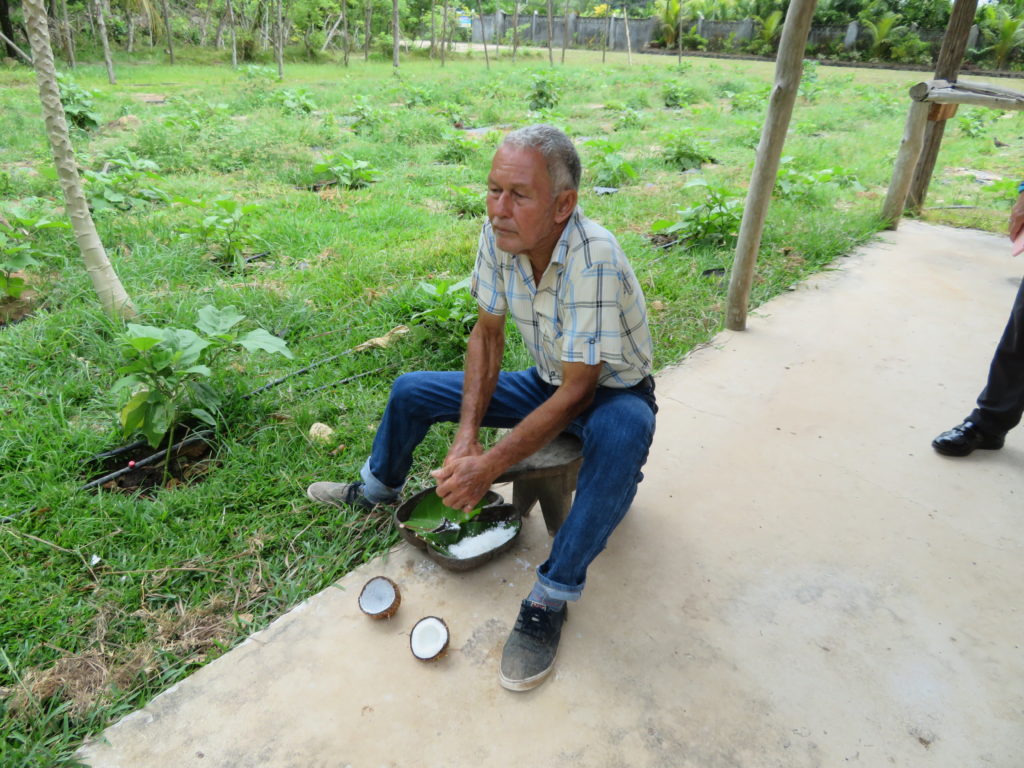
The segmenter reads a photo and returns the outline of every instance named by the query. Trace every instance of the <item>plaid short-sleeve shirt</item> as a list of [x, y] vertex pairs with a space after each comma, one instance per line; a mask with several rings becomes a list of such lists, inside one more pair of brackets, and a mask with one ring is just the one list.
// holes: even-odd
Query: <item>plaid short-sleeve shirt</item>
[[528, 256], [508, 253], [498, 249], [489, 220], [483, 226], [470, 290], [483, 310], [497, 316], [510, 312], [543, 380], [556, 386], [562, 383], [562, 362], [580, 362], [591, 365], [602, 364], [598, 385], [623, 389], [638, 384], [652, 369], [652, 342], [648, 327], [644, 296], [630, 265], [612, 233], [590, 220], [576, 207], [553, 251], [551, 262], [536, 286]]

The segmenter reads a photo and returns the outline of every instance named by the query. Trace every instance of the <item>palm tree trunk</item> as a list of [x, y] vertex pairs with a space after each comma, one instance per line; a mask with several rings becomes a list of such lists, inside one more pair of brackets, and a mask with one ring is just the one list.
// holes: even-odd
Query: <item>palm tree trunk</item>
[[110, 84], [116, 84], [116, 77], [111, 56], [109, 41], [103, 11], [101, 0], [95, 0], [94, 5], [94, 11], [97, 26], [102, 45], [104, 60], [108, 76], [108, 80]]
[[66, 119], [60, 97], [43, 0], [23, 0], [23, 9], [25, 14], [48, 138], [65, 199], [65, 206], [88, 273], [104, 311], [112, 317], [129, 318], [135, 316], [135, 310], [107, 256], [88, 208], [69, 135]]
[[433, 59], [435, 51], [436, 41], [436, 24], [435, 15], [436, 9], [434, 0], [431, 0], [430, 12], [431, 20], [430, 45], [428, 56], [429, 59]]

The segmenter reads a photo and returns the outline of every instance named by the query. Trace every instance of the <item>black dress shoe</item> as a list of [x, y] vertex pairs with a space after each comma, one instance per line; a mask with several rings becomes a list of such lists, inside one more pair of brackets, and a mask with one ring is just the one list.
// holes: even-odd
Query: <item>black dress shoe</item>
[[984, 433], [974, 422], [966, 421], [937, 436], [932, 442], [932, 447], [941, 454], [951, 456], [965, 456], [977, 449], [984, 449], [993, 450], [1002, 448], [1005, 441], [1005, 434]]

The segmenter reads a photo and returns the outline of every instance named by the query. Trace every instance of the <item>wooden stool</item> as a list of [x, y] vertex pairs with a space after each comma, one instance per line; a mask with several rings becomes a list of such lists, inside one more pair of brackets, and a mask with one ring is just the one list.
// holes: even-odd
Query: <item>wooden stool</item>
[[549, 534], [554, 536], [569, 512], [580, 466], [582, 462], [582, 442], [576, 437], [564, 432], [535, 453], [511, 467], [497, 479], [496, 483], [513, 482], [513, 497], [512, 502], [522, 517], [526, 517], [535, 503], [539, 501]]

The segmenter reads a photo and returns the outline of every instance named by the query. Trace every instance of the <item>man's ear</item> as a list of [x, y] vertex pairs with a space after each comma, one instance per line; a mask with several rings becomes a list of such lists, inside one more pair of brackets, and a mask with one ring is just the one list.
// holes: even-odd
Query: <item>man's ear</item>
[[564, 223], [571, 215], [577, 205], [578, 197], [578, 191], [574, 189], [566, 189], [559, 193], [556, 198], [555, 213], [555, 221], [558, 225]]

